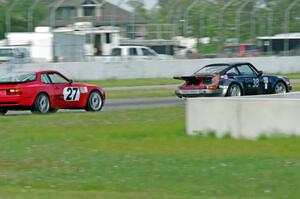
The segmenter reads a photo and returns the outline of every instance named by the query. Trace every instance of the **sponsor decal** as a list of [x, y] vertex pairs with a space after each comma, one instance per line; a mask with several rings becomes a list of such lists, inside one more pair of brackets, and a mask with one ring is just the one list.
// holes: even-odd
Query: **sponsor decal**
[[181, 94], [198, 94], [201, 92], [198, 90], [181, 90], [181, 92], [180, 90]]
[[229, 80], [227, 79], [229, 79], [228, 75], [224, 75], [220, 77], [222, 78], [221, 79]]
[[269, 81], [268, 77], [263, 77], [264, 85], [265, 85], [265, 89], [268, 89], [268, 85]]
[[88, 88], [86, 87], [80, 87], [80, 93], [88, 93]]
[[228, 89], [228, 86], [222, 85], [220, 85], [219, 88], [226, 89]]

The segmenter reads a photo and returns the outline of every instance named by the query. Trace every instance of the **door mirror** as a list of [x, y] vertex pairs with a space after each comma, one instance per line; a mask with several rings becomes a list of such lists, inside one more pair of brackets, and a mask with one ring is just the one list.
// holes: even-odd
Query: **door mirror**
[[258, 71], [258, 76], [262, 76], [263, 75], [263, 71]]
[[74, 80], [70, 79], [68, 80], [70, 85], [74, 82], [72, 81]]

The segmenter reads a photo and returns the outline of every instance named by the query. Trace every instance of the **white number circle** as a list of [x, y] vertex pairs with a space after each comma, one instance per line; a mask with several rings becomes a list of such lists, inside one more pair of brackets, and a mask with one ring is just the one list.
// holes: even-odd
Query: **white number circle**
[[63, 91], [64, 99], [66, 101], [79, 101], [80, 99], [80, 92], [79, 88], [73, 87], [65, 87]]

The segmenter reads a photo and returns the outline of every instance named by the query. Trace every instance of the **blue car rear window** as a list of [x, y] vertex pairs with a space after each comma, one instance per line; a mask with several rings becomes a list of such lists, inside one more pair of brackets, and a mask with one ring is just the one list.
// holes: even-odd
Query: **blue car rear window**
[[209, 65], [211, 66], [206, 66], [195, 72], [194, 74], [204, 74], [209, 73], [213, 74], [218, 73], [222, 71], [227, 68], [228, 68], [228, 65]]

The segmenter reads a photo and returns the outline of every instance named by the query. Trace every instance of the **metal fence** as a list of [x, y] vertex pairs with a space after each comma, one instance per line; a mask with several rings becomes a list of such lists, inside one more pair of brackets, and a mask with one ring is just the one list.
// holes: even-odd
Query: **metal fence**
[[[181, 0], [171, 1], [167, 8], [160, 5], [159, 2], [150, 9], [148, 8], [141, 17], [141, 9], [142, 1], [135, 0], [140, 3], [134, 5], [130, 4], [125, 0], [119, 0], [115, 6], [127, 5], [129, 8], [130, 16], [120, 25], [120, 13], [113, 7], [107, 16], [99, 17], [93, 17], [95, 22], [101, 21], [102, 24], [110, 25], [122, 26], [122, 36], [132, 39], [137, 39], [142, 38], [147, 40], [154, 39], [159, 39], [172, 40], [173, 36], [178, 36], [200, 38], [206, 37], [210, 38], [211, 45], [213, 45], [216, 53], [222, 52], [224, 45], [228, 43], [234, 44], [247, 43], [257, 43], [257, 36], [271, 36], [275, 34], [281, 33], [300, 32], [300, 14], [297, 12], [300, 8], [300, 0], [220, 0], [216, 1], [206, 0]], [[5, 32], [9, 32], [14, 31], [15, 24], [13, 22], [14, 12], [19, 5], [24, 1], [28, 1], [26, 10], [27, 31], [32, 31], [37, 20], [34, 16], [38, 6], [49, 6], [51, 1], [41, 0], [13, 0], [11, 1], [1, 1], [0, 5], [5, 8]], [[283, 40], [283, 48], [279, 54], [290, 55], [300, 54], [300, 46], [293, 45], [293, 41], [287, 36]], [[58, 21], [56, 11], [66, 1], [62, 0], [52, 1], [47, 18], [52, 26], [56, 26]], [[273, 54], [274, 50], [271, 41], [269, 41], [267, 49], [265, 54]], [[101, 6], [105, 3], [102, 2]]]

